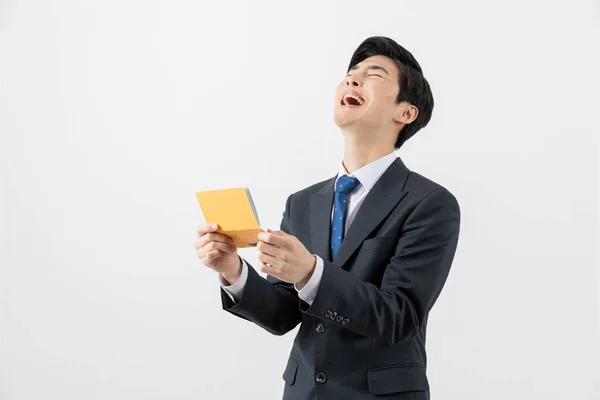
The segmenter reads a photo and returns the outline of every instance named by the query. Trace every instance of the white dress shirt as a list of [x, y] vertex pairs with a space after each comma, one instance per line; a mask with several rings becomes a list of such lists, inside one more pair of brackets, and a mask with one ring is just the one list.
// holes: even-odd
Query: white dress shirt
[[[397, 158], [395, 152], [389, 154], [364, 166], [353, 173], [349, 175], [341, 161], [338, 175], [334, 184], [334, 188], [341, 176], [346, 175], [357, 178], [360, 183], [355, 189], [348, 194], [348, 202], [347, 213], [344, 230], [344, 235], [346, 234], [366, 196], [381, 176]], [[313, 302], [319, 287], [323, 273], [324, 263], [322, 258], [316, 255], [316, 264], [313, 273], [308, 281], [305, 285], [295, 284], [294, 286], [298, 293], [299, 298], [309, 304]], [[248, 266], [245, 260], [242, 259], [242, 272], [238, 281], [231, 285], [225, 280], [221, 274], [218, 275], [221, 286], [234, 302], [238, 302], [242, 295], [248, 276]], [[333, 218], [333, 206], [332, 208], [331, 218]]]

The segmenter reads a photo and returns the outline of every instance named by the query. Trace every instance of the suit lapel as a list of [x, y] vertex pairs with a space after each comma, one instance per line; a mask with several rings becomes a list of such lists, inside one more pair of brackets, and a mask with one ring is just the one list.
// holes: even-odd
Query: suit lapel
[[407, 190], [403, 190], [409, 171], [403, 163], [400, 158], [397, 158], [382, 175], [368, 194], [358, 211], [342, 242], [335, 259], [333, 262], [338, 265], [344, 267], [346, 262], [354, 252], [362, 243], [367, 236], [377, 227], [408, 192]]
[[315, 193], [311, 193], [310, 200], [310, 228], [313, 253], [318, 255], [325, 260], [331, 261], [330, 241], [331, 213], [334, 196], [334, 191], [333, 189], [337, 175], [325, 182], [319, 191]]

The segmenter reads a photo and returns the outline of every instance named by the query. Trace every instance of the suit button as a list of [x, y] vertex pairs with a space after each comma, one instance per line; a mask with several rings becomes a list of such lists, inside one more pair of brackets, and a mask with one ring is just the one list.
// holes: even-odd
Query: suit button
[[342, 325], [346, 325], [351, 321], [347, 318], [346, 318], [342, 320]]
[[323, 333], [325, 331], [325, 327], [324, 326], [322, 323], [318, 323], [316, 327], [316, 331], [319, 333]]
[[332, 311], [330, 310], [326, 310], [325, 313], [325, 317], [327, 318], [331, 318]]
[[316, 382], [320, 383], [324, 383], [325, 382], [327, 378], [325, 374], [321, 372], [320, 372], [316, 374]]
[[332, 312], [329, 318], [332, 320], [336, 320], [335, 319], [337, 315], [337, 312]]
[[338, 315], [336, 318], [336, 322], [341, 323], [343, 321], [344, 317], [342, 315]]

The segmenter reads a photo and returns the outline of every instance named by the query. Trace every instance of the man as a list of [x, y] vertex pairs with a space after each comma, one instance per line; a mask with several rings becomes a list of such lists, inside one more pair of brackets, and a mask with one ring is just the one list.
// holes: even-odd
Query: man
[[373, 37], [364, 41], [353, 54], [347, 75], [338, 86], [335, 95], [334, 118], [345, 137], [344, 157], [338, 175], [288, 196], [280, 231], [269, 231], [258, 234], [258, 269], [269, 275], [264, 279], [238, 255], [230, 238], [216, 232], [217, 226], [209, 223], [198, 228], [198, 237], [194, 245], [202, 262], [219, 273], [223, 309], [258, 325], [275, 335], [282, 335], [301, 324], [284, 371], [284, 399], [356, 400], [373, 399], [429, 399], [429, 385], [426, 375], [425, 339], [428, 316], [445, 283], [455, 252], [459, 235], [460, 211], [455, 197], [442, 186], [408, 169], [393, 152], [429, 122], [433, 107], [433, 98], [420, 66], [411, 53], [389, 38]]

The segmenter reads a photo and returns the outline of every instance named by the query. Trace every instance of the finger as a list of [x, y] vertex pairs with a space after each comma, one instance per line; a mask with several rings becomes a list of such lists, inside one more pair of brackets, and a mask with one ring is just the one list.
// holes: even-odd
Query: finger
[[226, 235], [220, 233], [214, 232], [209, 233], [205, 234], [198, 239], [198, 243], [202, 246], [204, 246], [210, 243], [211, 242], [220, 242], [224, 243], [233, 244], [233, 239]]
[[218, 258], [224, 254], [219, 250], [212, 250], [207, 252], [203, 258], [203, 262], [204, 261], [207, 263], [209, 263]]
[[194, 240], [194, 247], [197, 251], [199, 250], [207, 244], [205, 240], [201, 237]]
[[203, 235], [206, 233], [213, 232], [218, 230], [218, 225], [213, 223], [205, 223], [197, 226], [197, 232], [199, 236]]
[[281, 247], [283, 247], [287, 245], [287, 238], [284, 237], [279, 235], [275, 234], [275, 232], [260, 232], [257, 236], [258, 239], [267, 243], [275, 245]]
[[259, 251], [257, 256], [258, 260], [266, 264], [270, 264], [272, 268], [276, 268], [277, 264], [278, 266], [277, 260], [276, 258], [270, 255]]
[[279, 279], [278, 272], [274, 267], [265, 263], [261, 261], [259, 261], [259, 269], [260, 271], [272, 276], [273, 276]]
[[259, 241], [256, 247], [259, 251], [270, 255], [276, 258], [280, 258], [281, 255], [283, 251], [283, 249], [277, 246], [261, 241]]
[[209, 250], [203, 249], [205, 248], [199, 248], [196, 253], [198, 258], [202, 260], [204, 260], [205, 257]]
[[209, 243], [204, 247], [204, 251], [216, 250], [220, 250], [225, 253], [230, 254], [236, 253], [237, 252], [237, 248], [235, 245], [227, 243], [213, 241]]

